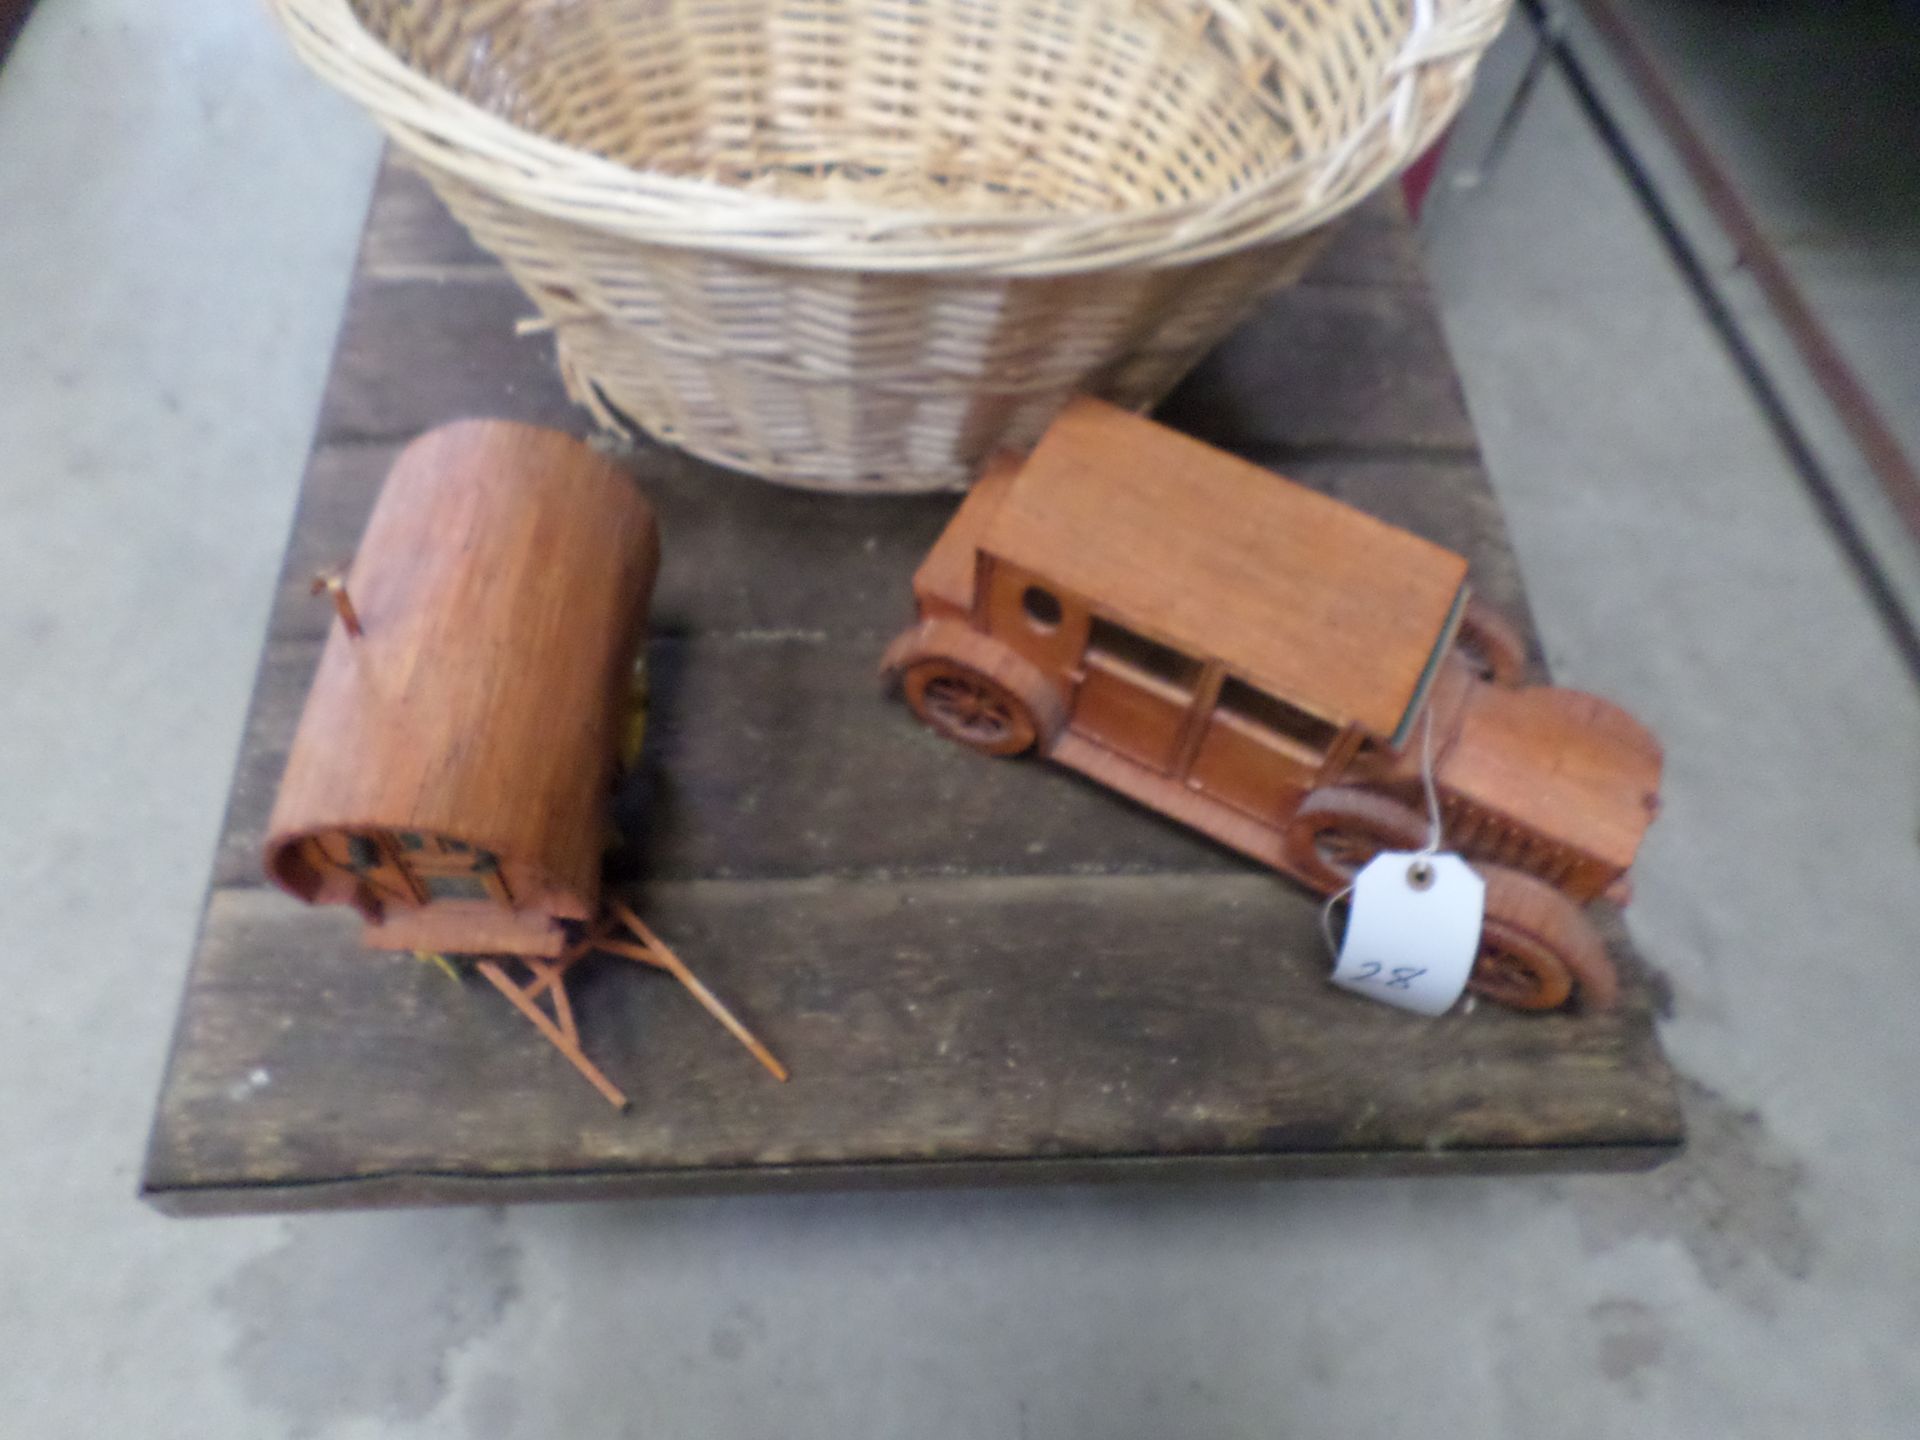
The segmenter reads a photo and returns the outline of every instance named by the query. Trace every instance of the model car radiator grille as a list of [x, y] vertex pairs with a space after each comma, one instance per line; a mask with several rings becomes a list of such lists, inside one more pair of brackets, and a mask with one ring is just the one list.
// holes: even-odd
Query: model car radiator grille
[[1532, 874], [1557, 887], [1566, 887], [1578, 866], [1578, 856], [1567, 848], [1520, 829], [1497, 817], [1456, 798], [1448, 798], [1442, 805], [1446, 847], [1472, 859], [1495, 863]]

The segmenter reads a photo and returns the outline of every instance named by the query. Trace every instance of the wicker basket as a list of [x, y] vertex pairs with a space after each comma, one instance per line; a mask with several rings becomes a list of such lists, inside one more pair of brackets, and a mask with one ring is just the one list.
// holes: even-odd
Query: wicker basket
[[1328, 223], [1398, 171], [1453, 115], [1511, 0], [271, 0], [308, 64], [370, 109], [481, 243], [501, 259], [553, 327], [569, 392], [608, 427], [628, 421], [695, 454], [787, 483], [837, 490], [917, 490], [964, 485], [995, 447], [1029, 444], [1076, 389], [1142, 407], [1164, 394], [1265, 292], [1298, 276]]

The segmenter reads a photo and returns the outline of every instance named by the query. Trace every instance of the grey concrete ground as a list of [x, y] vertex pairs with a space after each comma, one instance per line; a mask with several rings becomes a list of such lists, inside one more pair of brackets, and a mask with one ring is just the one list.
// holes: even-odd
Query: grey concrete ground
[[1634, 926], [1674, 981], [1667, 1043], [1688, 1075], [1693, 1150], [1653, 1176], [756, 1200], [254, 1221], [166, 1222], [133, 1200], [134, 1177], [295, 483], [376, 148], [370, 127], [298, 74], [255, 6], [149, 7], [132, 0], [46, 0], [0, 83], [0, 860], [10, 884], [0, 920], [8, 999], [0, 1019], [0, 1429], [38, 1437], [227, 1437], [975, 1436], [1912, 1436], [1920, 1426], [1920, 1262], [1910, 1218], [1920, 1163], [1915, 1131], [1916, 754], [1920, 704], [1729, 372], [1558, 89], [1549, 86], [1493, 181], [1437, 214], [1430, 239], [1450, 325], [1553, 656], [1566, 678], [1610, 692], [1653, 721], [1670, 745], [1669, 805], [1646, 854]]

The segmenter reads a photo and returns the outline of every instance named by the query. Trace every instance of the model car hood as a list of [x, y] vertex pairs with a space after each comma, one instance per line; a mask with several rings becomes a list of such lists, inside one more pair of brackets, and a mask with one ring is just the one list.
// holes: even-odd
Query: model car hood
[[1442, 789], [1521, 828], [1566, 845], [1620, 872], [1628, 869], [1656, 812], [1663, 754], [1656, 738], [1632, 716], [1604, 699], [1582, 692], [1551, 687], [1505, 688], [1477, 683], [1467, 698], [1458, 736], [1442, 758], [1435, 775]]

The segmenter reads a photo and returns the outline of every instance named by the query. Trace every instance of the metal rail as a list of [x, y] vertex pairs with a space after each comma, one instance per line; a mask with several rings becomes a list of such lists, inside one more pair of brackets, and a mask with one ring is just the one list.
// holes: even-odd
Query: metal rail
[[[1635, 32], [1608, 0], [1579, 0], [1580, 6], [1609, 47], [1732, 243], [1913, 539], [1920, 544], [1920, 475], [1775, 250], [1731, 180], [1688, 117], [1663, 74]], [[1637, 154], [1545, 0], [1521, 0], [1522, 6], [1586, 117], [1727, 351], [1916, 682], [1920, 684], [1920, 632], [1756, 349], [1738, 323], [1703, 257], [1685, 233], [1644, 162]]]

